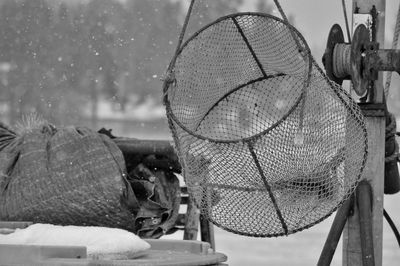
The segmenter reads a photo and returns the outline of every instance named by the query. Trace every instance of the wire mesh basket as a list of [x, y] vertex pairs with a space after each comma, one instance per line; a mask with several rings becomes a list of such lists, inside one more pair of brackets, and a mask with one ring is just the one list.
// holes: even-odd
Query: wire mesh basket
[[168, 119], [187, 186], [203, 215], [216, 225], [228, 231], [249, 236], [266, 237], [286, 235], [305, 229], [323, 220], [338, 208], [353, 192], [360, 178], [367, 157], [367, 136], [364, 120], [358, 106], [341, 87], [328, 80], [315, 62], [303, 37], [296, 29], [282, 20], [270, 15], [258, 13], [238, 13], [223, 17], [198, 31], [182, 45], [173, 66], [174, 80], [165, 87], [164, 98]]

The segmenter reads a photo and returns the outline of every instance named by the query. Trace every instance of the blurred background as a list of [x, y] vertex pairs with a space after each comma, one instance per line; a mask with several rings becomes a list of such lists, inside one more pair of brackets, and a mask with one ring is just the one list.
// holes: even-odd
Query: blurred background
[[[0, 0], [0, 121], [13, 127], [25, 114], [36, 113], [57, 126], [72, 125], [84, 125], [97, 130], [103, 127], [112, 130], [113, 135], [149, 139], [171, 139], [162, 102], [162, 79], [175, 50], [189, 0]], [[273, 239], [253, 239], [235, 235], [216, 229], [217, 250], [228, 255], [228, 265], [315, 265], [332, 221], [330, 218], [308, 230], [288, 237]], [[345, 29], [341, 0], [280, 0], [282, 6], [294, 26], [303, 34], [319, 65], [324, 51], [329, 30], [334, 23], [339, 23]], [[264, 12], [279, 16], [272, 0], [198, 0], [189, 23], [186, 38], [202, 27], [223, 15], [240, 11], [253, 11]], [[393, 235], [385, 223], [384, 244], [384, 265], [398, 265], [400, 253]], [[388, 0], [386, 10], [386, 48], [390, 48], [399, 0]], [[389, 100], [389, 110], [400, 118], [399, 76], [394, 73]], [[399, 195], [385, 197], [385, 206], [400, 228], [400, 210], [396, 208]], [[340, 266], [340, 248], [332, 264]], [[347, 10], [351, 10], [351, 1], [347, 0]]]

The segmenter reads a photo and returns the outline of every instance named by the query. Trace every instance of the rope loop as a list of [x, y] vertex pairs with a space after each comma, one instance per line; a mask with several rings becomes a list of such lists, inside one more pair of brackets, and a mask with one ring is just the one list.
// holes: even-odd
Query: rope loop
[[[391, 113], [388, 113], [388, 114], [390, 118], [390, 122], [386, 127], [385, 134], [385, 138], [387, 142], [390, 138], [396, 138], [395, 137], [397, 134], [399, 137], [400, 132], [396, 132], [396, 120], [395, 116]], [[394, 139], [394, 141], [393, 142], [395, 147], [394, 148], [393, 153], [387, 156], [385, 156], [385, 163], [391, 162], [394, 161], [400, 161], [399, 146], [396, 140]]]
[[176, 80], [175, 73], [172, 69], [168, 69], [164, 75], [161, 79], [164, 83], [163, 92], [165, 97], [167, 95], [168, 89], [171, 85], [175, 86], [176, 84]]
[[[400, 34], [400, 3], [397, 15], [395, 27], [392, 44], [392, 49], [396, 49], [397, 47]], [[384, 90], [385, 97], [388, 98], [389, 91], [390, 89], [392, 73], [390, 70], [387, 74], [386, 79]]]

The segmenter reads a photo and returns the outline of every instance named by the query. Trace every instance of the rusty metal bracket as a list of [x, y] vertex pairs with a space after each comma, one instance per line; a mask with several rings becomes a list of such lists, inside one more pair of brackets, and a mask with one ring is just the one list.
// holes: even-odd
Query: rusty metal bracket
[[389, 49], [379, 50], [379, 45], [376, 43], [369, 43], [370, 47], [367, 51], [366, 56], [366, 62], [365, 60], [366, 69], [368, 69], [370, 74], [369, 77], [374, 80], [377, 79], [378, 71], [395, 71], [400, 74], [400, 50], [393, 50]]
[[362, 112], [365, 117], [385, 117], [385, 104], [383, 103], [359, 103], [359, 106]]

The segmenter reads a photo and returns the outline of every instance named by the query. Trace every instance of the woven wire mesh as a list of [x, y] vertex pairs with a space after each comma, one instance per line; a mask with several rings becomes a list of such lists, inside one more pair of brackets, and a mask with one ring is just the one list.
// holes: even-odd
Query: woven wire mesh
[[363, 117], [357, 105], [343, 89], [327, 79], [312, 57], [309, 49], [301, 34], [294, 28], [278, 18], [269, 15], [256, 13], [240, 13], [223, 17], [197, 32], [182, 46], [174, 66], [175, 82], [168, 85], [164, 98], [169, 122], [188, 188], [204, 216], [221, 228], [243, 235], [269, 237], [289, 234], [305, 229], [321, 221], [338, 208], [353, 192], [360, 178], [367, 154], [366, 130]]

